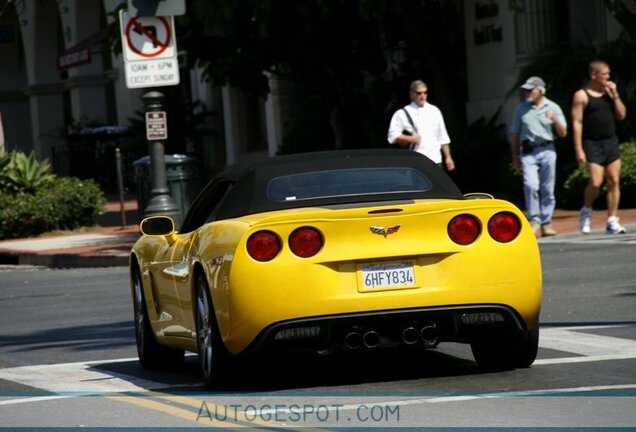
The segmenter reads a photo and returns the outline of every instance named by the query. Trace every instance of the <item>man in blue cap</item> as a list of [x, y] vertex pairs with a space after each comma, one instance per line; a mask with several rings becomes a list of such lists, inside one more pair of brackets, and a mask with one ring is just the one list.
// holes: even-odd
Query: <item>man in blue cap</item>
[[536, 236], [552, 236], [557, 234], [552, 225], [552, 218], [556, 202], [554, 194], [557, 155], [555, 150], [554, 141], [556, 137], [565, 137], [567, 133], [567, 124], [561, 108], [554, 102], [546, 97], [546, 84], [539, 76], [529, 77], [521, 87], [524, 92], [524, 100], [517, 107], [509, 130], [511, 142], [512, 164], [516, 172], [522, 171], [526, 214]]

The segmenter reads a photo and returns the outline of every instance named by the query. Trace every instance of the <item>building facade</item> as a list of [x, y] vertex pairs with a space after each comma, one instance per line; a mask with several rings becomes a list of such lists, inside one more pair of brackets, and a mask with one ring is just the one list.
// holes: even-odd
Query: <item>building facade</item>
[[[121, 55], [114, 55], [108, 37], [118, 30], [117, 18], [113, 12], [121, 0], [0, 0], [0, 114], [4, 122], [5, 150], [34, 151], [41, 158], [52, 160], [54, 168], [63, 175], [68, 172], [68, 132], [93, 124], [126, 127], [137, 112], [144, 110], [141, 95], [149, 89], [127, 89], [125, 82], [124, 63]], [[464, 16], [469, 97], [465, 105], [469, 123], [482, 116], [492, 115], [502, 106], [502, 123], [510, 118], [518, 100], [508, 95], [519, 78], [519, 72], [532, 58], [565, 38], [588, 38], [600, 42], [617, 38], [621, 27], [606, 11], [602, 0], [465, 0]], [[271, 92], [265, 100], [251, 97], [232, 87], [217, 87], [203, 81], [201, 70], [183, 70], [181, 76], [193, 100], [200, 100], [213, 115], [206, 126], [214, 132], [207, 137], [198, 154], [210, 174], [219, 167], [248, 159], [275, 155], [282, 140], [289, 87], [273, 78], [270, 83]]]
[[[530, 61], [566, 40], [587, 41], [598, 44], [617, 39], [622, 28], [612, 15], [608, 13], [602, 0], [466, 0], [464, 4], [464, 15], [469, 99], [466, 105], [468, 123], [483, 115], [487, 117], [495, 113], [499, 107], [503, 107], [500, 120], [505, 124], [510, 119], [519, 100], [516, 93], [511, 96], [511, 91], [519, 81], [521, 71]], [[585, 76], [588, 71], [580, 71]]]

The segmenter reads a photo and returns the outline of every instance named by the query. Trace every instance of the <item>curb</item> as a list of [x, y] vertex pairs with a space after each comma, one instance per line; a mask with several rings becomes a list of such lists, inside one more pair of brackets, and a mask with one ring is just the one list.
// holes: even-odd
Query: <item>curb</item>
[[123, 256], [81, 255], [67, 254], [50, 254], [24, 253], [14, 253], [0, 252], [0, 265], [19, 265], [40, 266], [59, 269], [66, 268], [112, 267], [124, 266], [128, 266], [129, 262], [129, 255]]

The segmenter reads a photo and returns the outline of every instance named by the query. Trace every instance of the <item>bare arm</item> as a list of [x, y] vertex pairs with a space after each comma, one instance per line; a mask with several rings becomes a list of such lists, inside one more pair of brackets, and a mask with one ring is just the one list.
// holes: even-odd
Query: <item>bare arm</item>
[[519, 138], [519, 134], [510, 134], [510, 144], [512, 159], [512, 166], [515, 172], [521, 172], [521, 165], [519, 155], [519, 149], [520, 143]]
[[626, 116], [626, 108], [619, 96], [614, 99], [615, 116], [617, 120], [624, 120]]
[[574, 93], [571, 111], [572, 122], [573, 140], [575, 155], [575, 157], [578, 163], [585, 163], [586, 159], [582, 143], [582, 133], [583, 125], [582, 127], [583, 113], [584, 109], [587, 104], [587, 95], [582, 89]]
[[562, 138], [566, 136], [567, 134], [567, 127], [563, 124], [560, 122], [558, 116], [551, 110], [549, 110], [545, 113], [552, 122], [555, 128], [555, 131], [558, 137]]
[[453, 159], [452, 158], [450, 150], [450, 145], [448, 144], [445, 144], [441, 145], [441, 150], [444, 157], [444, 162], [446, 166], [446, 168], [449, 172], [454, 170], [455, 168], [455, 164]]
[[402, 147], [406, 147], [410, 145], [415, 145], [419, 144], [421, 138], [419, 134], [417, 133], [412, 134], [414, 135], [408, 135], [402, 134], [397, 137], [396, 138], [393, 142], [393, 144], [396, 144]]
[[624, 104], [621, 99], [616, 87], [615, 83], [611, 81], [608, 81], [605, 88], [605, 92], [611, 97], [614, 103], [614, 108], [615, 118], [620, 121], [626, 117], [626, 108]]

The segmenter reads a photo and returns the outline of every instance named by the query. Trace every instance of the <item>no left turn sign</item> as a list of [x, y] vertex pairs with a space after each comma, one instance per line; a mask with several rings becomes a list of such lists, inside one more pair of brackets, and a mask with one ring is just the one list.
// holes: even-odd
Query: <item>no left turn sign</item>
[[175, 43], [174, 38], [174, 25], [172, 16], [167, 17], [159, 16], [131, 17], [126, 11], [123, 11], [121, 17], [122, 33], [125, 61], [134, 61], [154, 59], [163, 59], [176, 57]]

